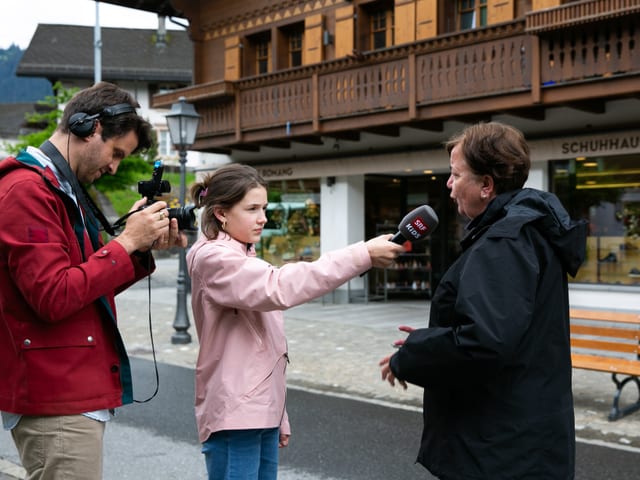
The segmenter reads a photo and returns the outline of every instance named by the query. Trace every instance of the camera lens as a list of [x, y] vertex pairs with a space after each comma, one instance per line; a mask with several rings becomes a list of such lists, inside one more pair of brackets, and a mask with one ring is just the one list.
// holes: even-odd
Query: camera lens
[[197, 222], [197, 218], [195, 212], [195, 205], [188, 205], [183, 207], [173, 208], [168, 209], [169, 211], [169, 218], [176, 218], [178, 222], [178, 226], [179, 230], [190, 230], [194, 231], [198, 229]]

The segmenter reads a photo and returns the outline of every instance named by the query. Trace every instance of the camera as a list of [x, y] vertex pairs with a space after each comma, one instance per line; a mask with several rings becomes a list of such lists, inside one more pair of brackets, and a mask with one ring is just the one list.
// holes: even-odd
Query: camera
[[[148, 204], [154, 203], [156, 197], [171, 191], [171, 186], [168, 181], [162, 180], [162, 176], [164, 168], [161, 161], [157, 160], [154, 164], [154, 168], [151, 180], [141, 181], [138, 182], [138, 193], [148, 199]], [[178, 222], [178, 226], [179, 230], [190, 230], [194, 231], [198, 229], [194, 205], [186, 205], [186, 206], [175, 208], [169, 208], [169, 218], [176, 218]]]

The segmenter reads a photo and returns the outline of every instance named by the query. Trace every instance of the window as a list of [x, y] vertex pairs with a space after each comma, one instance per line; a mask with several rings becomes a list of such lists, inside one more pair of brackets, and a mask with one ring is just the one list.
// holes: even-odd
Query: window
[[275, 265], [279, 266], [292, 261], [302, 260], [313, 261], [320, 257], [320, 183], [318, 178], [299, 180], [285, 180], [269, 182], [269, 201], [266, 212], [267, 219], [260, 241], [256, 246], [258, 256]]
[[487, 26], [487, 0], [458, 0], [459, 28], [460, 30], [464, 30]]
[[358, 11], [355, 21], [355, 28], [356, 50], [361, 51], [367, 51], [387, 48], [393, 46], [395, 42], [395, 5], [393, 0], [383, 0], [374, 2], [367, 2], [358, 7]]
[[587, 257], [576, 278], [569, 280], [581, 283], [627, 285], [640, 285], [640, 168], [640, 157], [636, 155], [623, 155], [619, 156], [581, 157], [569, 160], [558, 160], [550, 163], [550, 180], [551, 190], [557, 195], [572, 217], [586, 219], [589, 223], [589, 235], [587, 239]]
[[269, 58], [270, 42], [266, 41], [261, 41], [256, 44], [256, 73], [260, 74], [269, 73]]
[[162, 129], [156, 126], [158, 145], [158, 155], [163, 158], [173, 157], [177, 157], [178, 153], [173, 147], [168, 129]]
[[394, 21], [394, 13], [392, 8], [383, 8], [385, 7], [371, 11], [370, 16], [371, 46], [372, 50], [388, 47], [393, 45]]
[[302, 65], [303, 55], [303, 29], [296, 29], [289, 32], [288, 40], [289, 62], [289, 67], [296, 67]]
[[246, 55], [243, 60], [243, 70], [248, 75], [256, 75], [265, 74], [273, 71], [272, 56], [272, 49], [271, 34], [268, 30], [246, 37]]
[[272, 64], [272, 71], [278, 71], [301, 66], [306, 60], [305, 55], [308, 45], [306, 45], [307, 39], [307, 32], [305, 32], [305, 22], [297, 22], [282, 26], [275, 31], [275, 35], [272, 50], [274, 57]]

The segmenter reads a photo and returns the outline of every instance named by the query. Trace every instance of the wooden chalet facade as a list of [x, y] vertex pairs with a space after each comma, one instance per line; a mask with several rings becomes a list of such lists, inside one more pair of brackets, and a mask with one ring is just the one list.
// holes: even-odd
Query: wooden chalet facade
[[[194, 149], [229, 154], [234, 160], [255, 165], [270, 180], [317, 178], [324, 211], [331, 201], [327, 188], [344, 181], [348, 190], [376, 192], [355, 202], [348, 192], [332, 205], [358, 204], [348, 217], [367, 217], [365, 227], [354, 233], [373, 235], [377, 224], [395, 222], [420, 194], [409, 185], [417, 173], [431, 176], [441, 184], [429, 191], [428, 200], [440, 205], [442, 237], [433, 239], [439, 252], [431, 268], [444, 267], [456, 253], [447, 236], [458, 237], [459, 223], [446, 205], [448, 194], [442, 183], [448, 172], [448, 160], [442, 151], [442, 143], [467, 124], [498, 119], [522, 129], [533, 146], [531, 186], [557, 192], [574, 215], [597, 218], [600, 200], [584, 206], [584, 191], [567, 192], [568, 187], [587, 190], [617, 169], [617, 180], [601, 185], [609, 194], [614, 185], [621, 190], [611, 207], [616, 215], [640, 209], [640, 160], [640, 0], [298, 0], [233, 2], [184, 0], [124, 0], [106, 2], [188, 19], [195, 66], [193, 86], [153, 96], [153, 106], [166, 107], [184, 96], [203, 115]], [[623, 251], [613, 243], [640, 248], [622, 223], [607, 227], [593, 244], [595, 262], [579, 282], [590, 284], [640, 285], [632, 272], [640, 268], [640, 254], [609, 277], [599, 260], [610, 251], [621, 258]], [[406, 192], [393, 208], [383, 206], [378, 198], [391, 193], [391, 185], [377, 188], [378, 176], [400, 177]], [[570, 177], [583, 170], [583, 159], [598, 159], [606, 167], [601, 176]], [[352, 239], [348, 235], [328, 244], [328, 248]], [[367, 210], [375, 203], [377, 212]], [[338, 222], [347, 228], [348, 220]]]

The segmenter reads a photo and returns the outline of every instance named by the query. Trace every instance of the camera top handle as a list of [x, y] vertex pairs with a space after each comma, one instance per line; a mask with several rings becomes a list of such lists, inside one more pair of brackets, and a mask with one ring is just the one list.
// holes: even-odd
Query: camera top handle
[[164, 167], [161, 160], [157, 160], [154, 164], [154, 168], [151, 180], [138, 182], [138, 191], [140, 195], [147, 198], [148, 204], [154, 203], [154, 198], [163, 194], [171, 191], [170, 183], [162, 178]]

